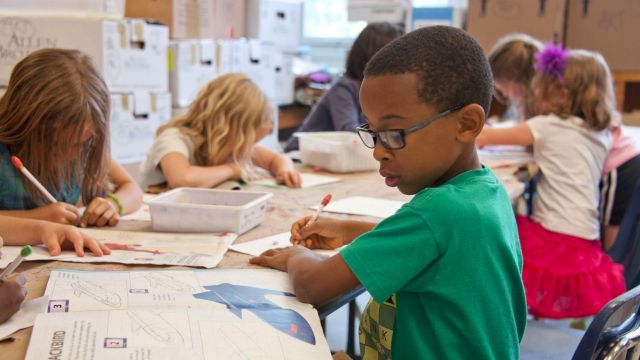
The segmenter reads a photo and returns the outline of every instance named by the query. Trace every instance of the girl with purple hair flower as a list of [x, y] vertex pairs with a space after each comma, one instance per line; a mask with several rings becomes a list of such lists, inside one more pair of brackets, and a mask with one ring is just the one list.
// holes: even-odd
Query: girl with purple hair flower
[[501, 144], [533, 146], [534, 159], [541, 171], [531, 217], [516, 216], [524, 261], [523, 276], [529, 312], [537, 317], [560, 318], [578, 318], [596, 314], [607, 302], [625, 291], [625, 286], [622, 266], [613, 262], [601, 249], [598, 211], [600, 179], [612, 141], [610, 127], [617, 117], [614, 105], [611, 76], [605, 61], [600, 54], [582, 50], [567, 50], [555, 45], [548, 45], [536, 54], [535, 71], [531, 85], [531, 94], [537, 115], [512, 128], [485, 128], [477, 141], [478, 146]]

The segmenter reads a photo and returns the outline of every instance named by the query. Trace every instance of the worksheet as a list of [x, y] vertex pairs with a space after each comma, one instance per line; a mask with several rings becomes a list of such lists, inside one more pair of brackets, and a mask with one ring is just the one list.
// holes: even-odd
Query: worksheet
[[[95, 256], [89, 251], [85, 249], [85, 257], [77, 257], [74, 251], [64, 251], [58, 256], [50, 256], [45, 246], [33, 246], [33, 253], [24, 261], [51, 260], [84, 263], [111, 263], [134, 264], [169, 265], [213, 268], [221, 261], [229, 246], [236, 238], [238, 234], [230, 233], [204, 234], [143, 232], [108, 230], [82, 229], [80, 230], [96, 238], [112, 249], [112, 254], [99, 257]], [[18, 246], [7, 246], [2, 248], [3, 255], [0, 259], [0, 268], [4, 268], [19, 254], [22, 247]]]
[[[282, 248], [292, 246], [290, 239], [291, 234], [289, 232], [285, 232], [267, 237], [232, 245], [230, 247], [231, 250], [249, 255], [258, 256], [268, 249]], [[331, 250], [313, 249], [314, 252], [328, 256], [332, 256], [338, 253], [340, 249]]]
[[317, 312], [311, 305], [299, 302], [294, 296], [286, 273], [273, 270], [233, 269], [216, 269], [195, 271], [183, 270], [133, 271], [90, 271], [56, 270], [52, 271], [45, 293], [48, 298], [47, 313], [38, 315], [32, 334], [26, 359], [56, 358], [61, 359], [263, 359], [331, 359], [330, 351], [322, 330]]
[[[322, 175], [307, 173], [300, 173], [301, 179], [301, 188], [306, 188], [328, 184], [342, 181], [340, 178]], [[267, 178], [250, 182], [253, 185], [259, 185], [271, 187], [280, 186], [285, 186], [277, 184], [275, 178]]]
[[[355, 196], [357, 197], [350, 197], [330, 202], [323, 210], [327, 212], [370, 216], [382, 218], [386, 218], [396, 213], [404, 203], [400, 201], [367, 197]], [[318, 209], [315, 205], [312, 209]]]

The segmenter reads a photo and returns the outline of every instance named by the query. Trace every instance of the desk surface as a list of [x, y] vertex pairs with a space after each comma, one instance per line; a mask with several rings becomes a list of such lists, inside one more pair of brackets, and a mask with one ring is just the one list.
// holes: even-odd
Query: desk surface
[[[408, 201], [411, 197], [401, 194], [397, 189], [387, 187], [377, 172], [355, 174], [331, 175], [344, 180], [340, 182], [306, 189], [276, 189], [254, 186], [249, 189], [273, 192], [274, 196], [270, 200], [265, 221], [259, 226], [240, 236], [235, 242], [239, 243], [287, 231], [294, 220], [313, 213], [308, 207], [316, 205], [327, 193], [331, 193], [335, 200], [351, 196], [366, 196]], [[51, 270], [56, 269], [133, 270], [161, 267], [150, 266], [113, 264], [90, 264], [62, 262], [23, 262], [18, 269], [27, 279], [28, 299], [35, 298], [43, 295]], [[21, 359], [25, 357], [32, 328], [27, 328], [13, 334], [14, 341], [0, 342], [0, 353], [4, 360]], [[524, 185], [516, 181], [511, 175], [514, 169], [510, 167], [496, 169], [495, 172], [503, 182], [512, 200], [518, 197], [523, 191]], [[248, 263], [250, 256], [228, 250], [218, 268], [259, 268]], [[151, 231], [150, 222], [123, 221], [116, 228], [120, 230], [141, 231]], [[327, 213], [322, 216], [330, 216], [334, 218], [355, 219], [378, 222], [378, 218]], [[162, 267], [163, 268], [183, 268], [181, 267]]]

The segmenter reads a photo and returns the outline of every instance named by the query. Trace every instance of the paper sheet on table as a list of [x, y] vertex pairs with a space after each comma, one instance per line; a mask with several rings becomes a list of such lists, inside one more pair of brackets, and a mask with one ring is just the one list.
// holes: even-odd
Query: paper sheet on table
[[[86, 249], [84, 257], [77, 257], [73, 251], [64, 251], [58, 256], [50, 256], [45, 246], [34, 246], [32, 254], [24, 261], [50, 260], [84, 263], [111, 263], [165, 265], [172, 265], [211, 268], [215, 267], [222, 259], [229, 246], [236, 238], [238, 234], [229, 233], [207, 234], [189, 234], [123, 231], [109, 230], [82, 229], [82, 231], [100, 240], [106, 244], [117, 244], [128, 247], [124, 249], [117, 249], [112, 245], [112, 254], [99, 257], [94, 256]], [[4, 268], [19, 254], [21, 247], [17, 246], [7, 246], [2, 249], [4, 255], [0, 259], [0, 268]]]
[[34, 325], [37, 315], [45, 312], [48, 298], [47, 296], [41, 297], [29, 300], [23, 302], [19, 311], [8, 320], [0, 325], [0, 340], [5, 339], [17, 331]]
[[[321, 175], [308, 173], [300, 173], [301, 179], [301, 188], [305, 188], [323, 185], [338, 182], [342, 180], [339, 178]], [[273, 187], [274, 186], [283, 186], [276, 183], [275, 179], [271, 178], [258, 180], [250, 182], [253, 185], [260, 185]]]
[[493, 167], [497, 167], [509, 165], [517, 165], [532, 162], [533, 158], [532, 154], [527, 147], [519, 146], [511, 146], [501, 145], [499, 146], [488, 146], [478, 149], [478, 155], [482, 163], [484, 163], [488, 166]]
[[[386, 218], [396, 213], [404, 203], [400, 201], [366, 197], [350, 197], [330, 202], [323, 210], [328, 212], [370, 216], [382, 218]], [[314, 205], [313, 209], [317, 209], [319, 207]]]
[[[151, 221], [151, 217], [149, 207], [146, 202], [152, 199], [158, 195], [154, 194], [144, 194], [143, 199], [143, 203], [139, 209], [134, 212], [120, 217], [121, 221], [133, 220], [138, 221]], [[83, 214], [87, 207], [81, 207], [79, 210], [80, 217]]]
[[[258, 256], [268, 249], [281, 248], [291, 246], [290, 238], [291, 234], [289, 232], [285, 232], [271, 236], [238, 244], [232, 244], [229, 249], [242, 253], [254, 256]], [[326, 250], [314, 249], [313, 251], [317, 253], [329, 256], [333, 256], [339, 252], [339, 249], [333, 250]]]
[[237, 269], [217, 269], [205, 271], [173, 270], [139, 271], [81, 271], [55, 270], [51, 272], [45, 292], [49, 297], [47, 312], [37, 317], [25, 359], [48, 359], [52, 350], [56, 351], [56, 359], [90, 358], [95, 359], [193, 359], [197, 360], [226, 359], [331, 359], [330, 350], [323, 333], [317, 311], [311, 305], [302, 303], [292, 295], [292, 290], [287, 273], [271, 270]]

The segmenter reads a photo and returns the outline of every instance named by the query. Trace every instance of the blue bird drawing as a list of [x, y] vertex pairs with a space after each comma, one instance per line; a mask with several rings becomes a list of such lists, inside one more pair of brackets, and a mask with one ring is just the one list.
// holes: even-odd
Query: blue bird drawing
[[310, 324], [297, 312], [291, 309], [285, 309], [266, 299], [265, 295], [271, 295], [296, 296], [291, 293], [241, 285], [235, 285], [227, 283], [216, 285], [204, 286], [208, 291], [192, 295], [196, 298], [215, 302], [226, 305], [229, 310], [241, 320], [243, 308], [253, 313], [274, 328], [281, 332], [315, 346], [316, 341]]

